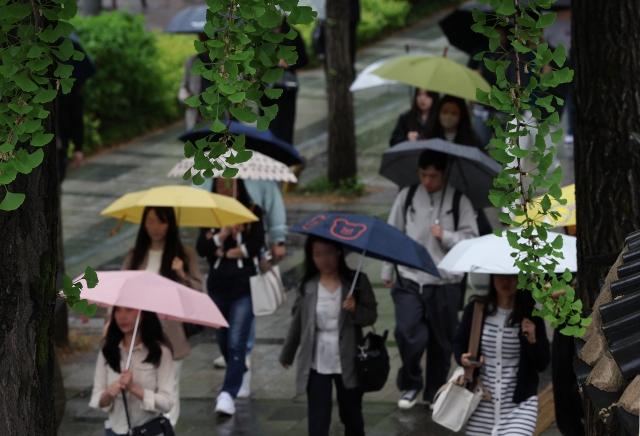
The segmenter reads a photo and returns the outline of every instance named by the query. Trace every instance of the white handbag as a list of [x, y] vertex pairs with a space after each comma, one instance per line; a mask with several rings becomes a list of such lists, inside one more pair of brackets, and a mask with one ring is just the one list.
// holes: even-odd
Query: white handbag
[[255, 316], [260, 316], [271, 315], [284, 303], [286, 298], [285, 289], [281, 279], [280, 270], [278, 266], [272, 266], [267, 264], [266, 268], [261, 268], [257, 265], [257, 275], [251, 277], [250, 282], [253, 312]]
[[[489, 393], [484, 387], [480, 377], [473, 378], [474, 368], [457, 367], [447, 383], [440, 388], [436, 394], [432, 417], [433, 421], [455, 432], [459, 431], [465, 424], [478, 406], [483, 397], [488, 400], [492, 399]], [[481, 334], [484, 303], [476, 300], [473, 316], [469, 345], [469, 353], [473, 356], [477, 356]]]
[[432, 418], [437, 423], [455, 432], [459, 431], [468, 420], [479, 404], [485, 392], [480, 382], [470, 391], [466, 386], [466, 382], [464, 376], [464, 367], [458, 367], [450, 379], [436, 395]]

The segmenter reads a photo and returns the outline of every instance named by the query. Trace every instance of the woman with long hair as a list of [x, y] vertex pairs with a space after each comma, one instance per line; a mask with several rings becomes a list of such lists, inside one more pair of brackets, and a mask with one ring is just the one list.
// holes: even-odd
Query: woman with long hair
[[439, 93], [425, 90], [420, 88], [416, 88], [413, 97], [411, 108], [400, 115], [395, 128], [390, 139], [390, 147], [402, 142], [407, 141], [416, 141], [424, 136], [433, 114], [438, 106], [440, 98]]
[[293, 311], [293, 319], [280, 356], [280, 363], [288, 369], [293, 362], [299, 346], [296, 385], [298, 394], [307, 393], [308, 409], [308, 435], [313, 436], [328, 436], [331, 422], [332, 402], [332, 384], [336, 386], [340, 418], [345, 427], [345, 436], [364, 436], [364, 422], [362, 412], [362, 391], [359, 386], [355, 365], [357, 346], [362, 338], [362, 327], [374, 324], [377, 317], [377, 304], [369, 280], [365, 274], [360, 272], [354, 294], [349, 295], [354, 273], [346, 264], [344, 250], [338, 243], [310, 235], [305, 244], [305, 270]]
[[[174, 365], [171, 351], [164, 335], [160, 321], [155, 313], [142, 311], [135, 341], [129, 370], [125, 369], [137, 316], [138, 310], [119, 307], [114, 307], [96, 366], [93, 389], [89, 406], [109, 413], [110, 428], [105, 430], [105, 436], [123, 436], [129, 433], [128, 413], [131, 429], [152, 420], [162, 413], [168, 413], [174, 405], [173, 389], [174, 381]], [[122, 395], [126, 395], [126, 407], [123, 399]]]
[[470, 334], [473, 315], [474, 301], [467, 305], [453, 341], [454, 356], [457, 362], [464, 367], [476, 368], [476, 375], [481, 375], [483, 384], [491, 394], [491, 400], [483, 399], [468, 421], [467, 436], [520, 435], [533, 435], [536, 425], [538, 406], [537, 393], [539, 380], [538, 373], [544, 371], [550, 360], [550, 348], [543, 319], [531, 315], [534, 306], [534, 302], [529, 291], [518, 291], [518, 277], [514, 275], [492, 275], [490, 279], [489, 294], [485, 297], [481, 297], [485, 303], [481, 338], [477, 361], [473, 361], [468, 351]]
[[483, 149], [483, 145], [472, 127], [471, 119], [467, 105], [463, 99], [446, 94], [435, 108], [434, 116], [432, 116], [423, 139], [427, 139], [440, 138], [457, 144], [473, 146]]
[[212, 190], [219, 194], [236, 198], [256, 215], [260, 221], [247, 224], [241, 224], [220, 229], [201, 229], [196, 248], [199, 255], [207, 258], [210, 265], [207, 287], [209, 294], [229, 324], [229, 328], [216, 329], [216, 336], [220, 351], [226, 362], [226, 372], [222, 388], [217, 400], [215, 411], [222, 415], [235, 415], [235, 400], [243, 384], [248, 386], [250, 374], [246, 362], [247, 345], [254, 316], [252, 309], [250, 278], [257, 273], [254, 260], [258, 259], [264, 244], [265, 233], [262, 218], [262, 211], [258, 206], [253, 204], [241, 179], [213, 179]]
[[[202, 291], [202, 282], [197, 256], [191, 248], [182, 244], [179, 233], [175, 213], [173, 207], [146, 207], [143, 213], [142, 222], [137, 237], [135, 246], [128, 253], [122, 265], [122, 270], [143, 270], [150, 271], [190, 287], [195, 290]], [[168, 415], [173, 426], [177, 424], [180, 412], [180, 375], [183, 359], [189, 355], [191, 348], [182, 323], [174, 321], [163, 321], [163, 326], [173, 350], [175, 380], [173, 390], [174, 406]]]

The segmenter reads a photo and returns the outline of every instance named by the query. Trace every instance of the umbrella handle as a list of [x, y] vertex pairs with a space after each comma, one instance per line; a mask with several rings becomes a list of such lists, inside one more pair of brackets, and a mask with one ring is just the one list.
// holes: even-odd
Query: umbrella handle
[[356, 273], [352, 282], [351, 288], [348, 295], [350, 296], [353, 294], [358, 278], [360, 272], [362, 267], [364, 258], [366, 253], [366, 248], [362, 253]]
[[132, 354], [135, 342], [141, 314], [141, 310], [139, 310], [136, 319], [133, 335], [131, 341], [130, 348], [125, 369], [129, 371], [132, 355]]

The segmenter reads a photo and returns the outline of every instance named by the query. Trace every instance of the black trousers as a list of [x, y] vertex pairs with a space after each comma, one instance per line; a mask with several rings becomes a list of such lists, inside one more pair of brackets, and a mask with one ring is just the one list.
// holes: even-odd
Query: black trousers
[[552, 345], [552, 376], [556, 418], [557, 426], [563, 436], [585, 436], [585, 430], [582, 422], [583, 414], [582, 403], [578, 388], [576, 377], [573, 368], [573, 360], [575, 355], [574, 342], [573, 338], [563, 335], [556, 329], [554, 333]]
[[[396, 323], [395, 336], [402, 364], [398, 372], [396, 383], [400, 391], [419, 390], [425, 387], [423, 397], [425, 401], [432, 402], [436, 392], [446, 382], [451, 362], [453, 337], [458, 323], [458, 312], [461, 297], [460, 284], [434, 285], [426, 285], [421, 288], [417, 283], [401, 277], [390, 292], [394, 302]], [[425, 350], [427, 354], [426, 375], [426, 388], [423, 381], [421, 365], [421, 360]]]
[[340, 420], [345, 427], [345, 436], [364, 436], [364, 422], [362, 412], [362, 401], [363, 393], [360, 388], [348, 389], [344, 387], [341, 374], [320, 374], [311, 368], [307, 387], [308, 407], [308, 436], [329, 436], [332, 410], [332, 383], [336, 386]]
[[274, 136], [292, 145], [293, 145], [293, 141], [295, 122], [297, 94], [297, 90], [288, 90], [284, 89], [281, 95], [278, 99], [272, 100], [266, 97], [266, 96], [262, 98], [262, 104], [265, 106], [269, 106], [277, 104], [278, 110], [276, 117], [270, 123], [269, 128]]

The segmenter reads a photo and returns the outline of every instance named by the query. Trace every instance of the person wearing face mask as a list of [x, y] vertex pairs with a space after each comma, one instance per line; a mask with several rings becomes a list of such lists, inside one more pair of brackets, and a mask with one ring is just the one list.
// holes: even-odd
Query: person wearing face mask
[[432, 117], [429, 125], [426, 130], [425, 139], [441, 138], [454, 143], [461, 145], [475, 146], [482, 150], [484, 148], [478, 136], [473, 129], [471, 125], [471, 121], [468, 109], [463, 99], [449, 95], [445, 95], [440, 101], [436, 109], [437, 116]]
[[424, 90], [416, 87], [414, 94], [412, 105], [410, 110], [405, 112], [400, 115], [395, 128], [390, 139], [390, 147], [405, 141], [416, 141], [424, 135], [431, 119], [431, 114], [435, 112], [430, 109], [438, 107], [440, 96], [438, 93]]

